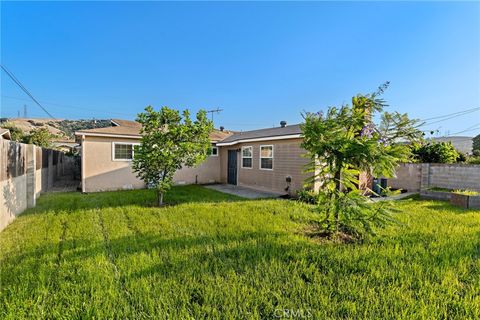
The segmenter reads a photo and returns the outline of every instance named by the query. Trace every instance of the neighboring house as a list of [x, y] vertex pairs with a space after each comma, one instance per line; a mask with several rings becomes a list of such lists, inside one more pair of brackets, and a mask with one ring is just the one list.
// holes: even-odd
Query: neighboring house
[[9, 130], [10, 129], [0, 128], [0, 139], [9, 140], [11, 140], [11, 135]]
[[[226, 183], [282, 193], [292, 193], [304, 187], [305, 180], [310, 176], [303, 172], [309, 160], [303, 156], [306, 152], [300, 146], [302, 141], [300, 124], [288, 126], [283, 121], [280, 127], [242, 132], [234, 132], [223, 130], [214, 130], [210, 136], [212, 144], [212, 153], [200, 166], [192, 168], [186, 167], [176, 172], [174, 179], [175, 184], [191, 184]], [[89, 192], [111, 190], [141, 188], [145, 186], [143, 182], [137, 178], [131, 167], [135, 145], [140, 143], [140, 134], [141, 124], [132, 121], [113, 119], [111, 127], [77, 131], [75, 134], [81, 146], [82, 166], [82, 192]]]

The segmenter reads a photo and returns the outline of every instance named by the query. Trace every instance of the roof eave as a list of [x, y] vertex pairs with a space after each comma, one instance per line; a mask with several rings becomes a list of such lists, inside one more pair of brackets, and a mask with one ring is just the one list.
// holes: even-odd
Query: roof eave
[[273, 136], [254, 138], [240, 139], [228, 142], [221, 142], [217, 143], [217, 146], [230, 146], [235, 145], [241, 143], [256, 142], [267, 141], [278, 140], [293, 139], [300, 138], [303, 136], [300, 134], [291, 134], [289, 135]]
[[141, 138], [141, 135], [127, 134], [122, 134], [108, 133], [88, 132], [81, 131], [77, 131], [76, 133], [75, 131], [75, 136], [90, 136], [109, 137], [113, 137], [128, 138], [132, 138], [137, 139]]

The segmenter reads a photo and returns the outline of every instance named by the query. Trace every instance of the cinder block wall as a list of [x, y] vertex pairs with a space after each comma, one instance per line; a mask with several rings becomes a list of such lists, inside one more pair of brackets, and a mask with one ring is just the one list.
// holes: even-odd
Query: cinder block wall
[[388, 186], [392, 188], [398, 189], [402, 189], [406, 190], [410, 192], [419, 192], [421, 184], [422, 164], [414, 164], [408, 163], [410, 164], [402, 164], [397, 168], [396, 173], [396, 178], [388, 178]]
[[428, 172], [429, 178], [429, 183], [428, 187], [437, 187], [453, 189], [466, 189], [480, 191], [480, 165], [458, 164], [430, 164]]
[[451, 189], [467, 189], [480, 191], [480, 165], [462, 164], [428, 164], [430, 163], [416, 164], [411, 163], [400, 165], [397, 169], [396, 174], [396, 178], [388, 178], [388, 186], [392, 188], [401, 189], [414, 192], [424, 189], [435, 187]]

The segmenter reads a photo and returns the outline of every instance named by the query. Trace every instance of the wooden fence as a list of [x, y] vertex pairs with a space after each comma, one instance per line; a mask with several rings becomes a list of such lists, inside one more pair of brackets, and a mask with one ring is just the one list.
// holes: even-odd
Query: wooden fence
[[36, 200], [41, 193], [51, 190], [57, 180], [62, 179], [66, 176], [73, 176], [74, 162], [62, 152], [54, 150], [41, 148], [33, 145], [18, 143], [6, 140], [0, 140], [0, 232], [12, 221], [27, 208], [35, 206]]

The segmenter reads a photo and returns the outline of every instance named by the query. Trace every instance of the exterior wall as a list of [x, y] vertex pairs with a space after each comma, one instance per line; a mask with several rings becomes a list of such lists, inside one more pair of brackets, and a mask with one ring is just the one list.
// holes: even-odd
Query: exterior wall
[[[307, 152], [299, 146], [303, 139], [290, 139], [286, 140], [277, 140], [247, 143], [243, 143], [232, 146], [225, 146], [220, 148], [221, 166], [220, 165], [221, 172], [220, 179], [222, 183], [227, 183], [228, 150], [238, 150], [237, 163], [237, 183], [241, 186], [246, 186], [263, 190], [273, 191], [281, 193], [293, 193], [303, 188], [305, 181], [310, 175], [303, 173], [309, 160], [301, 155]], [[273, 170], [260, 170], [260, 145], [273, 145], [274, 152], [273, 165]], [[252, 169], [241, 168], [241, 148], [244, 146], [253, 146]], [[290, 187], [288, 191], [285, 190], [288, 185], [286, 179], [289, 175], [291, 179]]]
[[480, 165], [462, 164], [431, 164], [427, 163], [419, 164], [408, 164], [403, 164], [397, 168], [397, 178], [388, 178], [388, 186], [394, 188], [402, 189], [414, 192], [434, 187], [453, 189], [464, 189], [480, 191]]
[[220, 183], [220, 154], [216, 156], [210, 156], [200, 165], [196, 167], [185, 167], [180, 170], [176, 172], [173, 179], [175, 184], [199, 184]]
[[82, 191], [89, 192], [113, 190], [141, 188], [145, 186], [143, 182], [136, 177], [131, 168], [131, 161], [123, 161], [113, 160], [112, 153], [112, 146], [113, 142], [138, 143], [137, 139], [104, 137], [86, 136], [82, 144]]
[[[106, 137], [86, 136], [82, 144], [82, 180], [84, 192], [92, 192], [112, 190], [145, 188], [145, 184], [140, 180], [132, 170], [131, 161], [123, 161], [113, 160], [112, 155], [112, 145], [114, 142], [135, 143], [139, 143], [139, 139]], [[174, 183], [179, 184], [192, 184], [196, 183], [203, 184], [219, 182], [220, 178], [219, 163], [220, 165], [220, 156], [211, 156], [206, 159], [206, 161], [197, 167], [191, 168], [187, 167], [177, 171], [174, 177]]]

